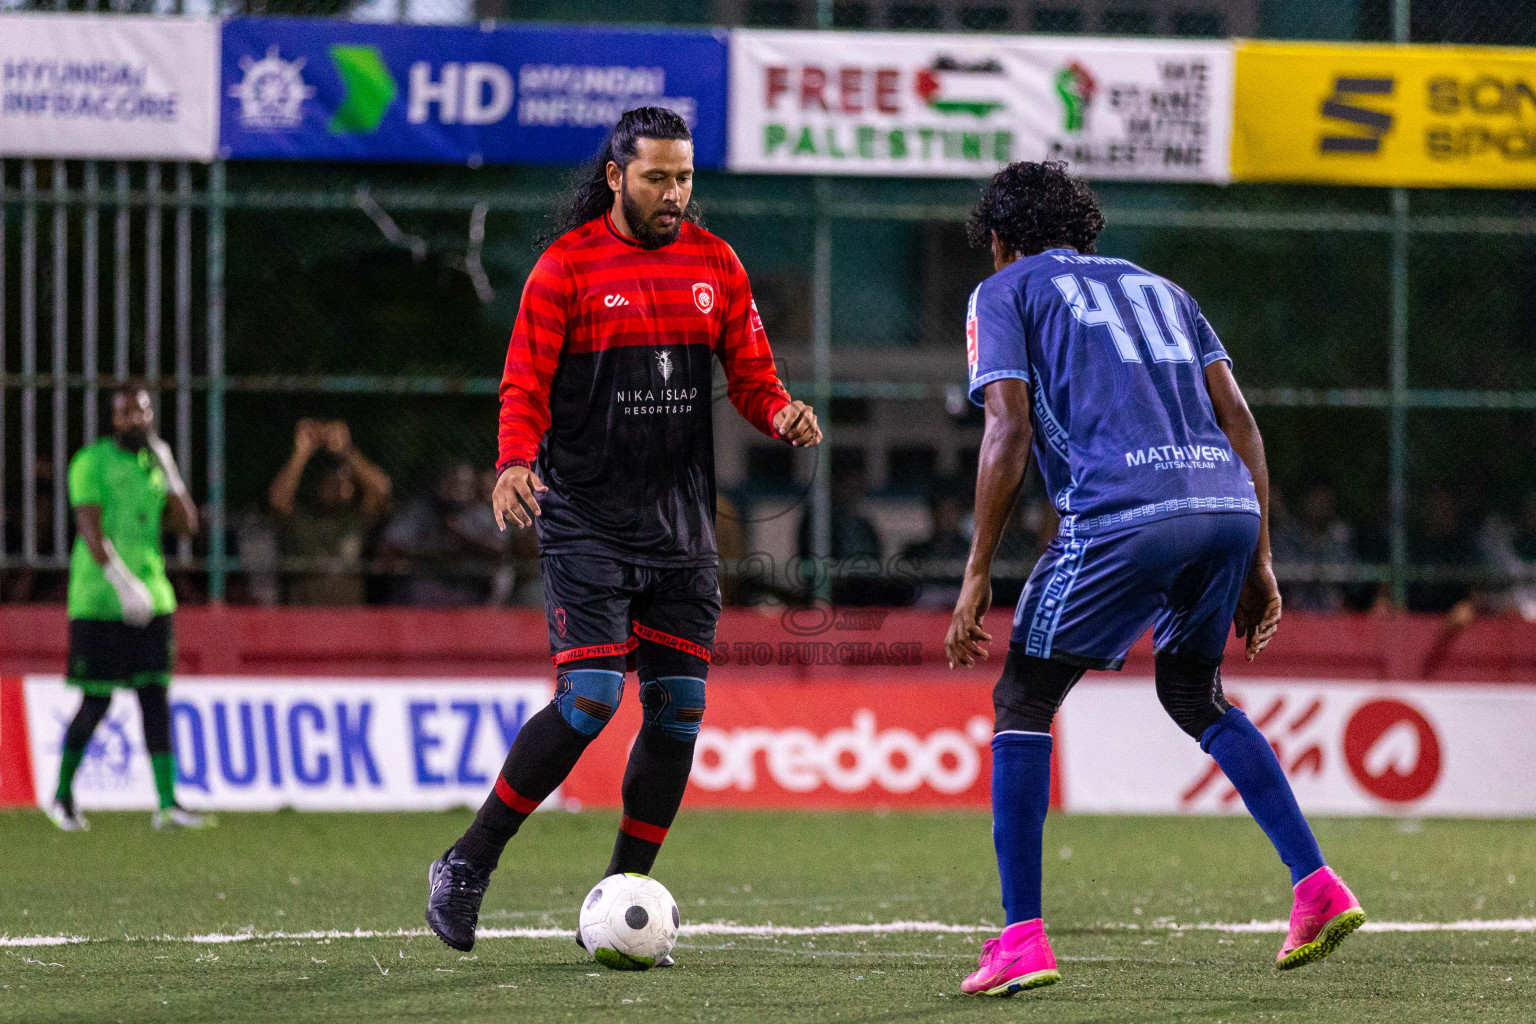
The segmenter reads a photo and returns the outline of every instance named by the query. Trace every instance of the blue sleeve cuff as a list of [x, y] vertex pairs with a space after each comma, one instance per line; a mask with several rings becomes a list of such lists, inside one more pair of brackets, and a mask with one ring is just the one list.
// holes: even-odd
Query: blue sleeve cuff
[[1232, 364], [1232, 358], [1224, 351], [1218, 351], [1204, 356], [1202, 360], [1202, 367], [1207, 367], [1212, 364], [1219, 361], [1226, 361], [1230, 367]]
[[1007, 378], [1018, 379], [1030, 384], [1030, 377], [1026, 371], [1014, 369], [1001, 369], [989, 372], [978, 377], [970, 382], [968, 395], [971, 402], [978, 406], [983, 406], [984, 402], [981, 393], [987, 384], [997, 380]]

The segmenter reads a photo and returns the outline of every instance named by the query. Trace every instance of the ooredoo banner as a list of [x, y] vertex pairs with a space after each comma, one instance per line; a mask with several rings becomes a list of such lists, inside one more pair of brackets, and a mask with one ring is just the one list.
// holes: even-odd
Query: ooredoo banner
[[[287, 807], [316, 810], [426, 810], [481, 803], [523, 723], [551, 698], [551, 684], [545, 680], [300, 680], [179, 677], [171, 691], [172, 734], [177, 757], [177, 789], [189, 807], [227, 810], [266, 810]], [[125, 809], [154, 807], [153, 781], [144, 748], [137, 701], [119, 692], [91, 741], [75, 782], [76, 799], [84, 809]], [[54, 791], [64, 732], [80, 701], [80, 693], [55, 676], [25, 679], [25, 711], [36, 797], [44, 802]]]
[[1233, 59], [1229, 42], [1113, 40], [1109, 39], [737, 30], [731, 34], [731, 96], [729, 168], [736, 171], [862, 175], [982, 176], [1016, 160], [1060, 159], [1093, 178], [1223, 182], [1229, 178]]
[[627, 30], [571, 27], [458, 27], [366, 24], [317, 19], [237, 18], [224, 23], [221, 152], [231, 158], [541, 164], [578, 162], [590, 158], [623, 112], [643, 105], [665, 106], [678, 112], [693, 130], [696, 166], [718, 167], [724, 162], [726, 47], [724, 32]]
[[217, 135], [217, 69], [218, 25], [215, 21], [134, 16], [6, 13], [0, 16], [0, 156], [211, 161], [214, 155]]
[[1370, 185], [1527, 188], [1536, 181], [1536, 52], [1528, 49], [1456, 46], [1337, 45], [1254, 42], [1237, 48], [1233, 151], [1234, 176], [1240, 180], [1313, 182]]
[[[773, 807], [832, 808], [985, 806], [990, 798], [991, 686], [918, 682], [882, 684], [847, 682], [759, 685], [711, 681], [685, 803], [692, 807]], [[631, 699], [592, 745], [563, 789], [569, 804], [617, 806], [628, 748], [641, 719], [637, 703]]]

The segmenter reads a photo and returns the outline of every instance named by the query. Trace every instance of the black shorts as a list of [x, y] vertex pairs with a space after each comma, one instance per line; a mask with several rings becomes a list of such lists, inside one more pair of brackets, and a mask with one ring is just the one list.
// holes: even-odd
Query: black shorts
[[114, 687], [138, 687], [146, 685], [168, 685], [176, 658], [172, 615], [159, 615], [143, 628], [129, 626], [120, 621], [73, 619], [69, 621], [69, 643], [67, 683], [81, 687], [88, 694], [109, 695]]
[[543, 557], [543, 584], [552, 656], [556, 667], [578, 659], [631, 654], [643, 640], [669, 647], [709, 661], [722, 605], [716, 568], [651, 568], [597, 556], [563, 554]]

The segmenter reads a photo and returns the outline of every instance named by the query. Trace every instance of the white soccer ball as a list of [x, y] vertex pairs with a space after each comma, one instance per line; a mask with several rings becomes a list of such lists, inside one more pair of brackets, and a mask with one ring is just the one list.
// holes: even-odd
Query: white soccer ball
[[582, 943], [600, 964], [615, 970], [648, 970], [659, 960], [670, 953], [676, 942], [680, 918], [677, 904], [665, 886], [648, 876], [636, 873], [614, 874], [599, 882], [586, 897], [580, 912], [579, 927]]

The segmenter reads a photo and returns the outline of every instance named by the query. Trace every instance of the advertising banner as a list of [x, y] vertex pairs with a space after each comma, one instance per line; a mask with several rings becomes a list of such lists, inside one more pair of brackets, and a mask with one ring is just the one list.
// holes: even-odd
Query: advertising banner
[[1245, 43], [1237, 48], [1232, 172], [1237, 180], [1308, 182], [1400, 186], [1454, 186], [1520, 188], [1536, 184], [1536, 50], [1475, 47]]
[[[684, 804], [689, 807], [838, 808], [909, 807], [986, 807], [990, 800], [992, 704], [990, 684], [828, 682], [760, 685], [710, 680], [706, 714], [695, 749], [695, 761]], [[569, 805], [618, 806], [627, 752], [641, 718], [637, 701], [629, 700], [583, 756], [563, 789]]]
[[719, 167], [724, 161], [726, 58], [725, 33], [541, 27], [494, 28], [367, 24], [319, 20], [236, 18], [225, 23], [223, 35], [221, 153], [229, 158], [425, 162], [468, 164], [570, 164], [591, 158], [623, 111], [646, 105], [666, 106], [682, 115], [694, 133], [696, 166]]
[[[990, 789], [991, 683], [830, 682], [756, 685], [712, 681], [686, 801], [689, 807], [871, 808], [886, 807], [988, 807]], [[1528, 742], [1529, 723], [1536, 720], [1536, 686], [1380, 684], [1278, 680], [1230, 682], [1227, 692], [1274, 744], [1304, 810], [1322, 814], [1536, 816], [1536, 747]], [[1056, 717], [1051, 804], [1069, 812], [1243, 814], [1244, 806], [1213, 760], [1171, 722], [1157, 701], [1153, 680], [1093, 678], [1078, 685]], [[565, 787], [567, 800], [586, 805], [617, 806], [626, 753], [640, 714], [628, 705], [586, 753]]]
[[984, 176], [1015, 160], [1063, 159], [1078, 173], [1094, 178], [1221, 182], [1229, 179], [1232, 49], [1228, 42], [1155, 41], [979, 35], [942, 35], [738, 30], [731, 34], [731, 102], [729, 167], [735, 171], [859, 175]]
[[133, 16], [8, 13], [0, 16], [0, 156], [210, 161], [213, 157], [217, 135], [217, 71], [218, 25], [214, 21]]
[[[407, 810], [477, 805], [484, 799], [517, 732], [553, 696], [550, 680], [179, 678], [171, 691], [179, 791], [189, 807], [213, 809]], [[991, 681], [871, 683], [837, 678], [815, 682], [763, 684], [712, 679], [686, 799], [688, 807], [841, 809], [989, 807], [991, 765]], [[1244, 680], [1229, 682], [1226, 695], [1256, 723], [1274, 747], [1304, 811], [1328, 815], [1536, 816], [1536, 751], [1527, 734], [1536, 716], [1536, 685]], [[1051, 805], [1069, 812], [1243, 814], [1243, 804], [1212, 759], [1167, 718], [1150, 679], [1093, 677], [1077, 685], [1055, 720]], [[63, 734], [81, 698], [58, 677], [0, 678], [0, 806], [45, 802], [54, 790]], [[85, 809], [149, 808], [155, 798], [135, 699], [120, 693], [93, 738], [77, 779], [76, 796]], [[547, 806], [617, 808], [628, 754], [642, 717], [632, 685], [618, 711]]]
[[[178, 792], [189, 807], [219, 810], [269, 810], [284, 807], [315, 810], [420, 810], [479, 805], [484, 800], [522, 723], [551, 699], [551, 684], [545, 680], [301, 680], [178, 677], [171, 690], [172, 735], [178, 761]], [[83, 810], [153, 808], [155, 796], [135, 698], [120, 692], [93, 737], [75, 781], [75, 796]], [[80, 692], [57, 677], [30, 676], [24, 683], [36, 797], [45, 802], [54, 792], [64, 732], [80, 702]]]
[[[1536, 816], [1536, 747], [1529, 741], [1530, 725], [1536, 718], [1536, 686], [1397, 684], [1245, 680], [1225, 686], [1228, 699], [1242, 708], [1273, 745], [1305, 812], [1366, 815]], [[1151, 680], [1093, 680], [1074, 689], [1057, 720], [1057, 756], [1061, 769], [1064, 807], [1072, 811], [1152, 813], [1244, 813], [1243, 803], [1214, 762], [1168, 719], [1158, 703]]]

